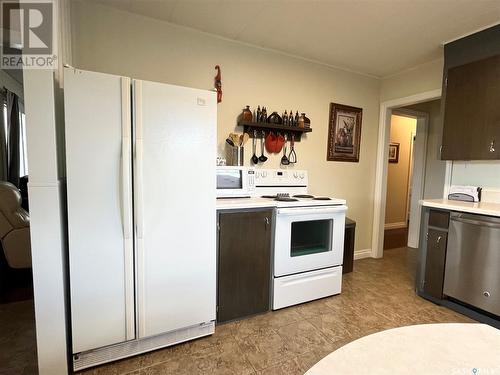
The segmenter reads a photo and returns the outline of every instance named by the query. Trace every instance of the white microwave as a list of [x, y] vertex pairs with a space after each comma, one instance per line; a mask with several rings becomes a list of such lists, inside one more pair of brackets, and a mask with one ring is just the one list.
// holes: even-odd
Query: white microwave
[[217, 166], [216, 172], [217, 190], [217, 198], [225, 198], [248, 197], [253, 196], [255, 189], [255, 170], [253, 167], [233, 166]]

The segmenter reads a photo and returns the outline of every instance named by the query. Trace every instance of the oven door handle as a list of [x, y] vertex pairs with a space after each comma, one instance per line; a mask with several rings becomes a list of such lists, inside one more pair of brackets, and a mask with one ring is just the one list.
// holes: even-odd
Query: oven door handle
[[279, 208], [277, 210], [277, 215], [295, 215], [297, 216], [315, 214], [326, 214], [343, 213], [347, 211], [347, 206], [343, 205], [339, 205], [337, 206], [310, 207]]

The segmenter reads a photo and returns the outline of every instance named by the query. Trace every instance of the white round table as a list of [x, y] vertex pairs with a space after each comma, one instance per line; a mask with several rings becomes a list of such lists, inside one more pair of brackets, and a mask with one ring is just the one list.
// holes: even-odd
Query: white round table
[[409, 326], [386, 330], [356, 340], [342, 347], [325, 357], [308, 371], [306, 375], [442, 375], [459, 375], [463, 374], [478, 375], [500, 375], [500, 330], [484, 324], [456, 323], [430, 324]]

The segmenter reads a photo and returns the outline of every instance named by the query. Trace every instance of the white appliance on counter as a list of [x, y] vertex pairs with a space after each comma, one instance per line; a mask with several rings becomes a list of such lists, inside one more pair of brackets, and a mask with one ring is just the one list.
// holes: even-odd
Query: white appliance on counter
[[[213, 156], [216, 152], [216, 97], [214, 92], [138, 80], [117, 76], [66, 68], [64, 80], [66, 154], [72, 349], [74, 370], [78, 370], [213, 333], [216, 314], [216, 189]], [[194, 174], [188, 166], [197, 166]]]
[[235, 166], [217, 166], [216, 169], [217, 198], [244, 198], [253, 196], [255, 189], [255, 168], [251, 167]]
[[481, 196], [482, 188], [477, 186], [472, 186], [452, 185], [449, 189], [448, 199], [453, 200], [471, 202], [481, 202]]
[[256, 194], [264, 198], [276, 200], [276, 219], [274, 236], [273, 310], [341, 293], [343, 251], [344, 243], [345, 216], [347, 209], [345, 200], [326, 197], [318, 197], [308, 194], [308, 179], [307, 170], [256, 170]]

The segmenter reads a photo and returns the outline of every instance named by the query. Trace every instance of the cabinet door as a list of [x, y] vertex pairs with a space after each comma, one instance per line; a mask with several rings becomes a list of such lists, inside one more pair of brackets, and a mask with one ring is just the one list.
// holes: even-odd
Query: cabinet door
[[219, 218], [219, 258], [218, 281], [218, 323], [262, 312], [269, 311], [271, 266], [271, 228], [272, 210], [261, 211], [220, 213]]
[[447, 73], [445, 88], [444, 122], [442, 156], [442, 160], [477, 160], [500, 159], [500, 107], [499, 103], [500, 99], [500, 55], [449, 69]]
[[447, 237], [447, 232], [429, 228], [428, 233], [426, 261], [424, 285], [424, 292], [433, 297], [440, 299], [442, 298], [445, 265]]

